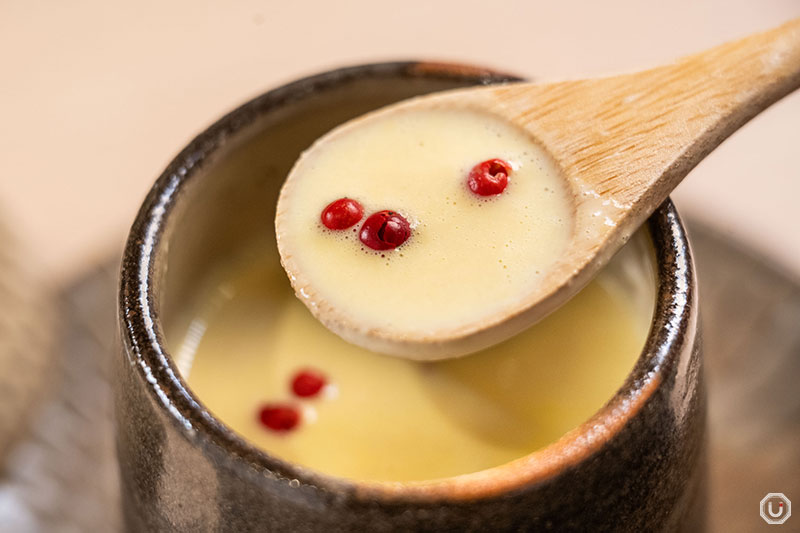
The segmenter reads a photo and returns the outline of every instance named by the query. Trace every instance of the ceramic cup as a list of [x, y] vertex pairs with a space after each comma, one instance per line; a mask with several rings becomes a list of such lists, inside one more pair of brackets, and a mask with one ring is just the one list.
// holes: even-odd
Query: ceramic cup
[[511, 463], [480, 472], [437, 481], [417, 483], [361, 483], [328, 476], [285, 461], [253, 447], [215, 418], [182, 380], [165, 344], [165, 327], [196, 297], [194, 289], [212, 265], [229, 256], [244, 242], [274, 247], [273, 218], [278, 189], [296, 157], [317, 137], [343, 121], [383, 105], [418, 94], [464, 86], [511, 81], [511, 77], [472, 67], [414, 62], [364, 65], [323, 73], [277, 88], [239, 107], [194, 139], [170, 164], [150, 191], [131, 229], [122, 265], [119, 310], [122, 345], [115, 387], [118, 447], [126, 523], [129, 531], [501, 531], [505, 530], [644, 531], [698, 530], [702, 526], [705, 405], [697, 319], [697, 294], [689, 245], [677, 213], [669, 200], [647, 222], [654, 253], [656, 302], [650, 333], [634, 369], [614, 397], [583, 425], [547, 447]]

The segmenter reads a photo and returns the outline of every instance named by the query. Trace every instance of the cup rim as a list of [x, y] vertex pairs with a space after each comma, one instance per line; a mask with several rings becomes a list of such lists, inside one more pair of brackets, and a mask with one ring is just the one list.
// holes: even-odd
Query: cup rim
[[678, 361], [688, 333], [694, 329], [697, 319], [693, 265], [687, 236], [673, 204], [667, 199], [647, 222], [656, 257], [656, 302], [646, 342], [632, 370], [613, 397], [586, 421], [547, 446], [504, 464], [476, 472], [432, 480], [407, 482], [354, 480], [327, 474], [278, 458], [250, 444], [210, 413], [183, 380], [167, 350], [158, 313], [158, 279], [155, 268], [163, 250], [161, 239], [183, 188], [225, 141], [265, 113], [319, 91], [357, 79], [378, 77], [436, 79], [455, 79], [478, 84], [518, 81], [516, 77], [489, 69], [459, 64], [412, 61], [398, 61], [341, 68], [306, 77], [266, 92], [234, 109], [197, 136], [172, 160], [148, 193], [131, 228], [124, 251], [121, 269], [118, 306], [121, 339], [125, 346], [124, 355], [143, 381], [150, 397], [164, 412], [168, 420], [187, 438], [220, 457], [273, 478], [341, 494], [357, 500], [412, 501], [460, 501], [487, 498], [545, 482], [601, 450], [637, 414], [663, 381], [664, 376]]

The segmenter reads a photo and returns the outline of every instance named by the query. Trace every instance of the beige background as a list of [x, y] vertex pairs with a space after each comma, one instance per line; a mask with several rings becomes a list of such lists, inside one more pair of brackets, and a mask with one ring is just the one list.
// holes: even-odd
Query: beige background
[[[272, 86], [319, 70], [359, 62], [411, 58], [453, 60], [487, 65], [543, 79], [588, 76], [645, 67], [800, 16], [800, 0], [642, 2], [638, 1], [422, 1], [214, 2], [197, 0], [148, 2], [0, 0], [0, 203], [50, 279], [59, 283], [120, 246], [140, 201], [159, 172], [184, 143], [223, 112]], [[800, 197], [800, 166], [794, 157], [800, 148], [800, 92], [779, 103], [739, 132], [696, 169], [675, 195], [683, 212], [701, 218], [757, 247], [800, 277], [800, 240], [797, 207]]]

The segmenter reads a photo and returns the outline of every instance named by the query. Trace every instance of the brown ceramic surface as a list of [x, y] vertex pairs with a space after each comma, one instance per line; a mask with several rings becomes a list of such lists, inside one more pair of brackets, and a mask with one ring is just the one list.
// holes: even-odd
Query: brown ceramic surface
[[[272, 212], [267, 208], [295, 155], [321, 133], [345, 119], [394, 100], [428, 91], [505, 79], [478, 70], [411, 63], [393, 63], [335, 71], [279, 88], [234, 111], [194, 140], [165, 171], [152, 190], [134, 224], [124, 257], [120, 295], [120, 314], [124, 352], [118, 360], [117, 406], [118, 444], [126, 518], [132, 530], [146, 530], [462, 530], [554, 528], [564, 530], [671, 530], [698, 525], [704, 474], [703, 452], [705, 403], [697, 330], [697, 302], [690, 251], [679, 219], [668, 202], [648, 222], [658, 258], [658, 298], [653, 329], [634, 371], [615, 397], [591, 421], [540, 452], [498, 468], [432, 483], [410, 484], [354, 483], [322, 475], [273, 457], [247, 444], [210, 415], [182, 382], [164, 347], [161, 319], [188, 302], [202, 268], [249, 239], [270, 246]], [[263, 154], [282, 154], [276, 161]]]

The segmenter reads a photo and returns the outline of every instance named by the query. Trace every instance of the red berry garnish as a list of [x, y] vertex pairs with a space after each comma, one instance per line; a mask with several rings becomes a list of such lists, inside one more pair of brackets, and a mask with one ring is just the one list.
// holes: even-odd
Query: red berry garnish
[[487, 196], [496, 195], [502, 193], [507, 186], [509, 177], [512, 169], [509, 163], [501, 159], [490, 159], [474, 166], [470, 172], [468, 178], [468, 186], [473, 193], [483, 196]]
[[263, 425], [272, 430], [282, 432], [288, 431], [294, 429], [299, 423], [301, 419], [301, 414], [293, 405], [272, 403], [273, 404], [266, 404], [260, 408], [258, 415], [260, 421]]
[[359, 202], [348, 198], [341, 198], [327, 205], [321, 214], [321, 220], [324, 226], [333, 230], [339, 230], [349, 228], [358, 222], [363, 217], [363, 208]]
[[292, 390], [298, 397], [311, 397], [317, 395], [326, 384], [326, 380], [325, 376], [313, 370], [303, 370], [296, 374], [292, 381]]
[[411, 233], [411, 228], [409, 223], [402, 215], [390, 210], [384, 210], [375, 213], [368, 217], [363, 224], [359, 234], [360, 240], [367, 246], [375, 250], [384, 250], [393, 249], [404, 243], [409, 237]]

